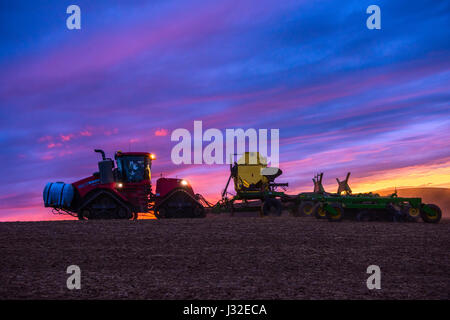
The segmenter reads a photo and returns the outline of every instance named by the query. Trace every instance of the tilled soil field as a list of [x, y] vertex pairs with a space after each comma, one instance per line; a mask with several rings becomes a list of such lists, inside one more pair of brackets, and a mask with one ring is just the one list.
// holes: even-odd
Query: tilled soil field
[[[450, 291], [450, 223], [444, 220], [440, 224], [410, 223], [347, 222], [335, 223], [311, 218], [275, 217], [231, 217], [221, 216], [202, 219], [115, 221], [65, 221], [0, 223], [0, 299], [278, 299], [448, 299]], [[66, 286], [67, 275], [66, 270], [70, 264], [81, 267], [81, 290], [68, 290]], [[368, 265], [378, 265], [381, 269], [381, 290], [369, 290], [365, 283], [370, 274], [366, 273]]]

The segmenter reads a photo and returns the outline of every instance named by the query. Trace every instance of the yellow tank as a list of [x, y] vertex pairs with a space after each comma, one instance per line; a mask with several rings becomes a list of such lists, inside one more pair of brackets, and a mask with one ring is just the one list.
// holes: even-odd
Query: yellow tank
[[235, 166], [233, 178], [236, 192], [260, 191], [264, 191], [268, 190], [269, 186], [269, 180], [266, 176], [262, 175], [263, 171], [267, 166], [267, 159], [259, 154], [258, 152], [245, 152], [242, 156], [237, 162]]

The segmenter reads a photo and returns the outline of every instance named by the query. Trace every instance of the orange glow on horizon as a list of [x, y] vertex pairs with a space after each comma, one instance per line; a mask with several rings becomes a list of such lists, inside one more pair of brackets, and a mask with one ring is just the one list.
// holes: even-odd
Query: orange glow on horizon
[[[420, 165], [412, 166], [380, 172], [379, 173], [375, 172], [368, 176], [357, 178], [350, 177], [349, 183], [353, 193], [360, 193], [388, 189], [399, 188], [422, 187], [435, 187], [450, 188], [450, 160], [440, 164]], [[337, 190], [337, 184], [325, 186], [326, 190], [334, 192], [333, 188]]]

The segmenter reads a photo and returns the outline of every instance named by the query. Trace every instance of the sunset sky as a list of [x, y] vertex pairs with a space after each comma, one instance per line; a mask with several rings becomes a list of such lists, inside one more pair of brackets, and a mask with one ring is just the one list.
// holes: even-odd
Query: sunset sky
[[[280, 166], [285, 173], [277, 180], [290, 183], [289, 192], [311, 191], [313, 174], [323, 171], [325, 188], [334, 192], [337, 188], [335, 177], [344, 178], [348, 170], [352, 172], [350, 184], [354, 192], [409, 186], [450, 187], [450, 1], [247, 1], [160, 1], [29, 1], [19, 0], [0, 3], [0, 144], [1, 150], [0, 221], [55, 219], [50, 210], [43, 207], [42, 191], [46, 183], [52, 181], [74, 182], [97, 171], [98, 156], [92, 149], [103, 148], [110, 157], [116, 150], [153, 152], [159, 157], [153, 164], [153, 177], [165, 176], [188, 178], [196, 191], [211, 200], [217, 199], [228, 177], [228, 165], [173, 165], [169, 155], [175, 143], [170, 141], [171, 132], [179, 127], [193, 131], [193, 120], [202, 120], [204, 128], [280, 129]], [[75, 3], [81, 7], [81, 30], [67, 30], [66, 25], [66, 7]], [[381, 7], [381, 30], [368, 30], [366, 8], [373, 3]]]

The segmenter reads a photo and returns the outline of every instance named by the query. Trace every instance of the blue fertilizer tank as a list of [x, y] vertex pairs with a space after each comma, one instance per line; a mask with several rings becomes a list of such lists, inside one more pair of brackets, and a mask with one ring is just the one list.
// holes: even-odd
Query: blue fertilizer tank
[[71, 205], [74, 198], [75, 193], [74, 188], [71, 184], [67, 184], [63, 182], [55, 182], [51, 183], [47, 183], [45, 187], [43, 192], [43, 196], [45, 207], [63, 208], [66, 209], [70, 208]]

